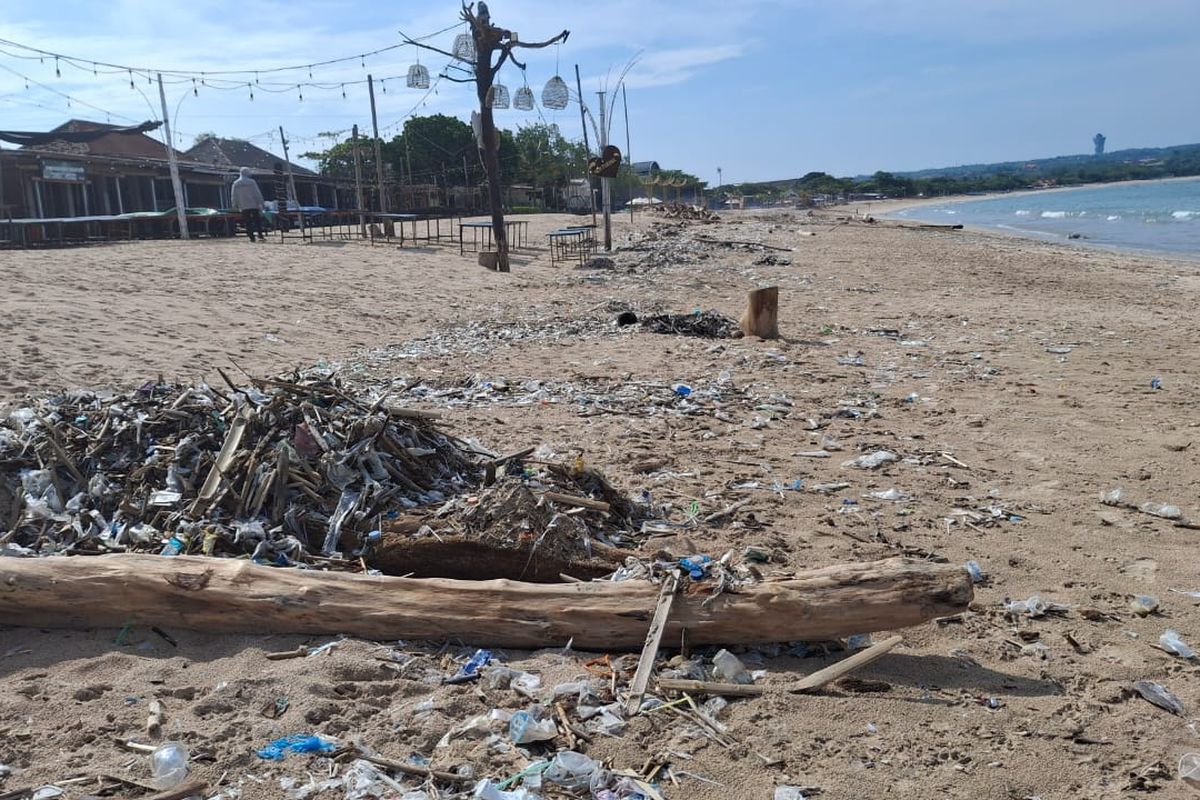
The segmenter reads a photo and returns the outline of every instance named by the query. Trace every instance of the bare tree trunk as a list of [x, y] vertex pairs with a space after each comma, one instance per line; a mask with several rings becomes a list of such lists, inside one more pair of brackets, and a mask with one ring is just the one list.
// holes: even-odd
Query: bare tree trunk
[[740, 321], [740, 327], [747, 336], [755, 336], [765, 339], [773, 339], [778, 338], [778, 287], [769, 287], [754, 290], [749, 293], [747, 303], [747, 308]]
[[504, 213], [498, 153], [499, 142], [492, 109], [486, 101], [486, 89], [481, 100], [481, 121], [484, 143], [484, 160], [488, 181], [488, 190], [494, 238], [497, 252], [496, 271], [503, 272], [510, 272]]

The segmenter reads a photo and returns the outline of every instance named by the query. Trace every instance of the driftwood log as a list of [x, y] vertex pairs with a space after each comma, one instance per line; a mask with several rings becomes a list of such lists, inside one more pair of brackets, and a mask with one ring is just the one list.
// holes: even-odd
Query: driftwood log
[[778, 338], [778, 287], [769, 287], [754, 290], [748, 293], [747, 307], [740, 321], [740, 328], [748, 336], [754, 336], [764, 339], [773, 339]]
[[[347, 634], [376, 640], [457, 638], [473, 644], [518, 647], [560, 646], [569, 640], [586, 649], [634, 649], [642, 645], [656, 605], [659, 587], [643, 581], [536, 584], [502, 580], [414, 579], [265, 567], [244, 560], [146, 555], [109, 555], [93, 557], [0, 558], [0, 624], [60, 628], [120, 627], [126, 623], [225, 633], [298, 634]], [[877, 562], [838, 565], [802, 572], [784, 580], [770, 580], [710, 599], [707, 583], [693, 584], [675, 599], [663, 641], [678, 641], [684, 629], [690, 644], [732, 644], [825, 639], [906, 627], [963, 611], [973, 597], [970, 576], [961, 567], [891, 559]]]

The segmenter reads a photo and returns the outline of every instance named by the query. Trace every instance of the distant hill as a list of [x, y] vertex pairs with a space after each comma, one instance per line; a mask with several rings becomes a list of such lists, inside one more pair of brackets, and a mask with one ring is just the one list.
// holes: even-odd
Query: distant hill
[[837, 178], [822, 172], [810, 172], [802, 177], [737, 185], [728, 187], [761, 202], [775, 202], [786, 196], [841, 198], [865, 194], [890, 197], [937, 196], [961, 193], [1004, 191], [1144, 179], [1200, 175], [1200, 143], [1159, 148], [1133, 148], [1100, 155], [1072, 155], [1030, 160], [968, 165], [895, 173], [881, 171], [871, 175]]
[[[1134, 148], [1116, 151], [1099, 156], [1089, 154], [1071, 155], [1029, 160], [955, 166], [894, 173], [898, 176], [917, 179], [924, 179], [941, 177], [957, 179], [985, 177], [1000, 174], [1022, 173], [1034, 176], [1038, 174], [1055, 174], [1083, 167], [1094, 167], [1098, 165], [1143, 164], [1154, 161], [1166, 161], [1180, 157], [1194, 157], [1200, 154], [1200, 144], [1189, 144], [1160, 148]], [[861, 175], [855, 180], [866, 180], [873, 176]]]

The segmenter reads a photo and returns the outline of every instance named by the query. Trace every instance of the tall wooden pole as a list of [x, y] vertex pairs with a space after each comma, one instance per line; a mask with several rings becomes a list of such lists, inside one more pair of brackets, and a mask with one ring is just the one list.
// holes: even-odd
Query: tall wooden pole
[[366, 227], [363, 190], [362, 183], [362, 172], [361, 155], [359, 149], [359, 136], [358, 127], [355, 123], [352, 129], [352, 146], [356, 193], [356, 203], [359, 213], [360, 238], [366, 238]]
[[[632, 171], [632, 163], [629, 121], [626, 86], [622, 83], [622, 94], [626, 139], [626, 145], [625, 160]], [[629, 205], [630, 221], [634, 222], [634, 208], [632, 202]], [[634, 194], [630, 191], [630, 202]]]
[[377, 119], [375, 96], [373, 88], [373, 78], [369, 73], [368, 78], [368, 85], [374, 141], [374, 146], [380, 210], [383, 214], [388, 212], [388, 202], [384, 182], [384, 171], [381, 150], [381, 143]]
[[185, 240], [189, 239], [189, 233], [186, 215], [186, 204], [176, 156], [172, 143], [171, 129], [162, 76], [158, 73], [157, 77], [163, 116], [163, 123], [169, 169], [175, 198], [176, 210], [181, 239]]
[[[581, 122], [585, 147], [588, 156], [591, 155], [588, 132], [585, 106], [582, 93], [579, 67], [576, 63], [575, 69], [580, 108]], [[592, 179], [585, 162], [584, 171], [588, 189], [589, 204], [592, 215], [592, 226], [596, 226], [596, 209], [595, 198], [592, 186]]]
[[289, 155], [288, 144], [283, 128], [279, 125], [279, 129], [284, 156], [284, 161], [285, 169], [288, 180], [288, 202], [295, 201], [297, 206], [298, 219], [301, 235], [305, 233], [305, 219], [296, 187], [295, 183], [293, 170]]
[[[606, 251], [612, 251], [611, 208], [611, 178], [601, 177], [604, 226], [604, 246]], [[608, 144], [608, 135], [606, 111], [605, 91], [598, 92], [600, 109], [599, 128], [600, 141], [599, 145], [601, 153]]]

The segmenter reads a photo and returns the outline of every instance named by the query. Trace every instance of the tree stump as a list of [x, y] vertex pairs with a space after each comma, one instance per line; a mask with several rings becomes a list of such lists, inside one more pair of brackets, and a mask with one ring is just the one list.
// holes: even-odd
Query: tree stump
[[747, 336], [756, 336], [763, 339], [774, 339], [779, 337], [777, 324], [778, 312], [778, 287], [768, 287], [751, 291], [748, 296], [747, 308], [740, 321], [740, 328]]

